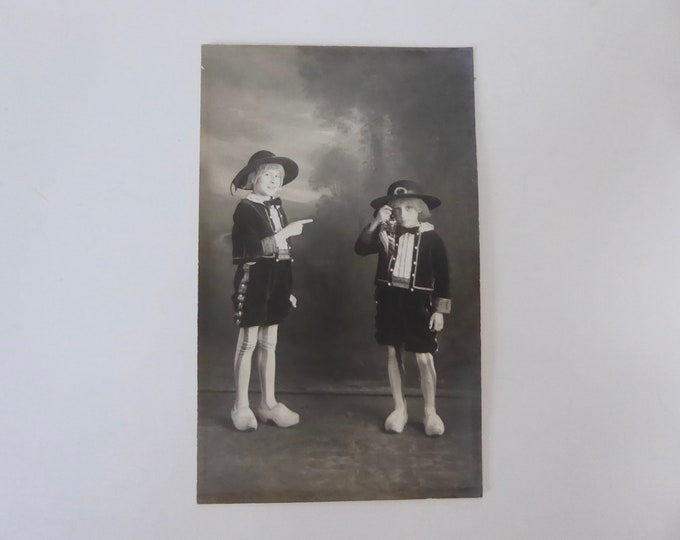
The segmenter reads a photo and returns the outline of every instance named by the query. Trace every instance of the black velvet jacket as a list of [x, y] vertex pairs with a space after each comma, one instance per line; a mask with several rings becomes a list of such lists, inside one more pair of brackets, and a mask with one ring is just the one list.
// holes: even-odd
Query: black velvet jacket
[[[275, 231], [266, 206], [243, 198], [236, 207], [233, 218], [234, 224], [232, 231], [232, 256], [234, 264], [241, 264], [255, 261], [262, 258], [275, 260], [279, 260], [280, 254], [273, 237]], [[288, 224], [287, 218], [279, 200], [275, 199], [273, 205], [278, 213], [283, 227]], [[288, 241], [288, 254], [290, 254], [290, 244]]]
[[[450, 313], [451, 305], [449, 286], [449, 272], [448, 259], [443, 241], [439, 235], [433, 230], [415, 233], [415, 238], [413, 256], [414, 265], [409, 282], [409, 291], [426, 291], [432, 293], [432, 306], [434, 311], [442, 313]], [[380, 226], [371, 233], [366, 226], [362, 231], [355, 244], [355, 252], [363, 256], [378, 253], [378, 264], [374, 284], [392, 287], [392, 273], [395, 261], [395, 257], [388, 254], [379, 238]], [[396, 238], [396, 246], [398, 249], [399, 237]]]

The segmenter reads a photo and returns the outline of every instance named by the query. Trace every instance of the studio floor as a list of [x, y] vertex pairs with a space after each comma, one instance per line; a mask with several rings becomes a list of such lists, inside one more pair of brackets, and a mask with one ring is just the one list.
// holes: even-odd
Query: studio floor
[[[460, 392], [438, 397], [436, 406], [447, 428], [443, 436], [432, 438], [425, 436], [422, 420], [422, 398], [417, 395], [407, 396], [410, 421], [402, 434], [390, 434], [384, 431], [383, 423], [392, 406], [392, 399], [388, 395], [280, 394], [276, 397], [301, 415], [301, 424], [285, 429], [261, 423], [256, 431], [243, 433], [233, 429], [229, 415], [234, 395], [227, 391], [200, 391], [198, 397], [199, 412], [198, 433], [198, 486], [197, 499], [199, 503], [231, 503], [375, 500], [469, 497], [481, 497], [482, 487], [479, 393]], [[260, 395], [252, 394], [251, 404], [257, 403]]]

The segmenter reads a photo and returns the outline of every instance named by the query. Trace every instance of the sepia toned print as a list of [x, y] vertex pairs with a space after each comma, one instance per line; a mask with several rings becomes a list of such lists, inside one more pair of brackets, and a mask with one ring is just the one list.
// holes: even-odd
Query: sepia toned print
[[[276, 502], [475, 497], [482, 495], [479, 294], [479, 244], [472, 49], [232, 46], [205, 45], [202, 52], [199, 257], [198, 448], [197, 501], [203, 503]], [[274, 177], [267, 188], [260, 176]]]

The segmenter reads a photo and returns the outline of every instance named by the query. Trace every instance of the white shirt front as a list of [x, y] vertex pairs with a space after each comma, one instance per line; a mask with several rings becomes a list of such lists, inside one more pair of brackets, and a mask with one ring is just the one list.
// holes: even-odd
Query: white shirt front
[[412, 272], [415, 239], [415, 235], [411, 233], [405, 233], [400, 236], [392, 274], [392, 282], [394, 286], [408, 288]]

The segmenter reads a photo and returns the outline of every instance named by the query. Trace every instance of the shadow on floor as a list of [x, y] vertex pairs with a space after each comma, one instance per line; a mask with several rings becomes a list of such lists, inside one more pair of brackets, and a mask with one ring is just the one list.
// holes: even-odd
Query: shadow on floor
[[[218, 391], [201, 391], [199, 395], [198, 456], [198, 503], [215, 503], [284, 502], [479, 497], [482, 492], [480, 413], [478, 393], [463, 393], [437, 399], [438, 412], [446, 424], [446, 432], [442, 437], [432, 438], [425, 436], [422, 421], [422, 398], [409, 397], [409, 423], [402, 434], [387, 434], [382, 423], [393, 405], [389, 396], [342, 395], [279, 394], [278, 399], [301, 414], [301, 424], [287, 429], [261, 424], [255, 432], [241, 433], [233, 428], [229, 415], [234, 393]], [[256, 404], [260, 395], [252, 394], [251, 403]]]

